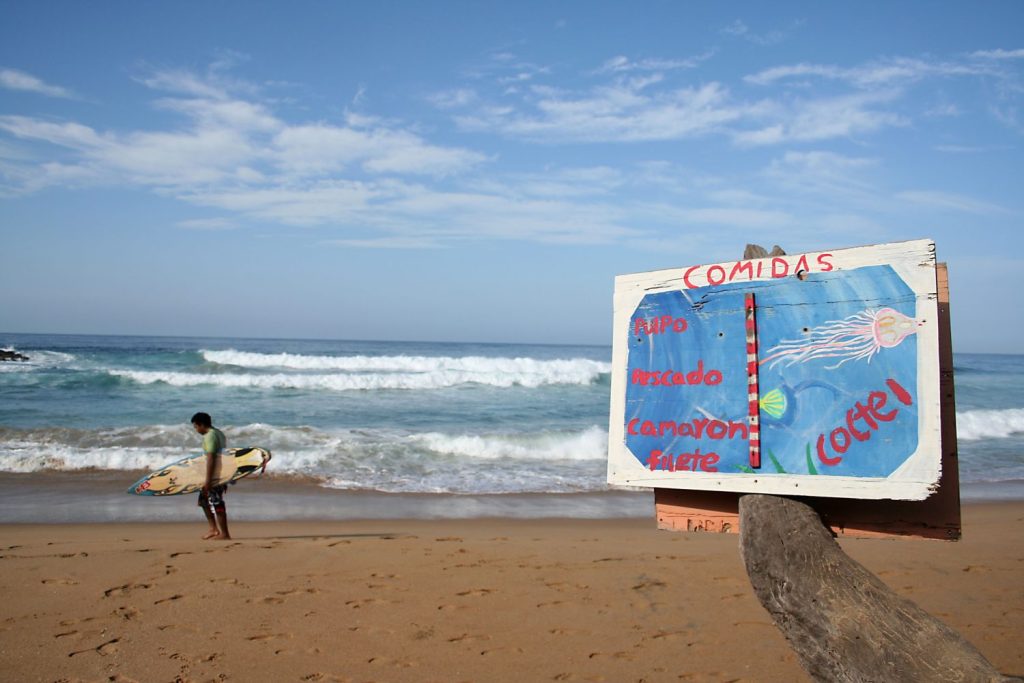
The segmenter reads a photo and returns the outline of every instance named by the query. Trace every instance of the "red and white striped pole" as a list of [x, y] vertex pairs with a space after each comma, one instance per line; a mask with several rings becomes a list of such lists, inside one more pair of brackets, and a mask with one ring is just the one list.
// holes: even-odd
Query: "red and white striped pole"
[[749, 461], [750, 467], [755, 469], [761, 466], [759, 415], [758, 357], [757, 352], [757, 332], [755, 308], [755, 296], [753, 292], [745, 294], [745, 315], [747, 354], [748, 393], [749, 441]]

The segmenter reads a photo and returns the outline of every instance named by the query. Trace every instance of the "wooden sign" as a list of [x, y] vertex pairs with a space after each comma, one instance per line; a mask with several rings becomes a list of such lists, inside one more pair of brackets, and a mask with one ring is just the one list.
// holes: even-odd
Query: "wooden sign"
[[935, 249], [932, 241], [918, 241], [715, 264], [616, 277], [608, 481], [613, 484], [667, 488], [870, 499], [923, 500], [936, 488], [941, 472], [939, 371]]

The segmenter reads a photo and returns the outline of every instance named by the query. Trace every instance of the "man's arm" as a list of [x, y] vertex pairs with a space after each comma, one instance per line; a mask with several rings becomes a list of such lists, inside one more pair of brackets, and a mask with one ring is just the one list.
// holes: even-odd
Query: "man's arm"
[[205, 454], [206, 460], [206, 480], [203, 486], [203, 491], [208, 492], [213, 486], [214, 477], [217, 455], [213, 453], [208, 452]]
[[203, 491], [207, 492], [214, 486], [214, 478], [218, 454], [216, 451], [216, 440], [209, 430], [203, 439], [203, 447], [206, 459], [206, 476]]

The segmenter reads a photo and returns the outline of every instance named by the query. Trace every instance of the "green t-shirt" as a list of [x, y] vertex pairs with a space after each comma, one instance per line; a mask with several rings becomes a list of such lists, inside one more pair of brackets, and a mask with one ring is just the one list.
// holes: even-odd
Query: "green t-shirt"
[[226, 447], [226, 438], [222, 431], [212, 426], [203, 437], [203, 450], [205, 454], [209, 454], [220, 455], [221, 451]]

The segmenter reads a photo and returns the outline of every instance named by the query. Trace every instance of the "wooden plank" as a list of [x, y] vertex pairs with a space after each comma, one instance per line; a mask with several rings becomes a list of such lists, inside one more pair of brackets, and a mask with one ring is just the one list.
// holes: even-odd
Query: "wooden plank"
[[[946, 540], [958, 540], [961, 534], [961, 522], [955, 409], [955, 389], [950, 326], [949, 285], [946, 264], [941, 263], [936, 266], [937, 281], [941, 414], [941, 452], [942, 473], [936, 493], [922, 501], [899, 501], [891, 500], [869, 501], [815, 497], [797, 498], [811, 506], [836, 535], [855, 537], [911, 537]], [[728, 492], [690, 491], [674, 489], [654, 488], [657, 527], [664, 530], [739, 533], [739, 493]]]
[[[755, 259], [616, 277], [608, 472], [609, 483], [632, 486], [844, 498], [923, 500], [932, 495], [941, 475], [941, 433], [934, 244], [930, 240]], [[754, 420], [749, 381], [754, 377], [738, 370], [746, 361], [744, 293], [757, 293], [759, 416]], [[751, 457], [764, 461], [763, 470], [751, 466]]]

